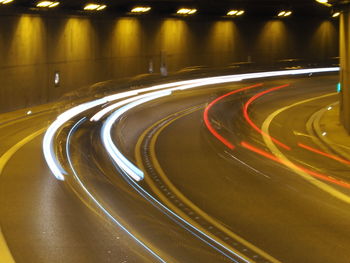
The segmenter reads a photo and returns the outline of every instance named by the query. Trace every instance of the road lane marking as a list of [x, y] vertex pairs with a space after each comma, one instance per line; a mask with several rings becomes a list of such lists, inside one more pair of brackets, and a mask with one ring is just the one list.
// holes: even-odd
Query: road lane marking
[[[141, 246], [157, 259], [159, 262], [166, 263], [166, 261], [162, 257], [158, 255], [155, 249], [152, 249], [143, 242], [125, 226], [112, 215], [107, 208], [105, 208], [91, 192], [83, 182], [76, 171], [73, 165], [73, 160], [72, 162], [70, 151], [71, 139], [73, 135], [76, 131], [88, 118], [84, 117], [81, 119], [72, 126], [67, 136], [66, 149], [67, 158], [69, 165], [74, 177], [85, 193], [100, 210], [113, 222], [132, 238]], [[80, 195], [75, 191], [74, 191], [78, 196], [80, 200], [82, 200], [85, 205], [94, 211], [96, 211], [91, 205], [84, 201]]]
[[[37, 131], [26, 137], [13, 146], [3, 154], [0, 158], [0, 177], [7, 163], [18, 150], [41, 134], [46, 130], [46, 127]], [[3, 263], [14, 263], [15, 261], [6, 242], [0, 227], [0, 262]]]
[[[281, 263], [279, 261], [257, 247], [250, 243], [227, 228], [198, 207], [193, 203], [177, 189], [167, 177], [160, 164], [157, 158], [155, 147], [158, 138], [162, 131], [174, 122], [181, 118], [201, 109], [190, 110], [189, 112], [185, 110], [170, 115], [157, 122], [144, 131], [137, 141], [135, 152], [136, 160], [139, 167], [146, 173], [146, 170], [143, 163], [141, 151], [142, 143], [147, 135], [157, 126], [173, 116], [177, 116], [176, 117], [159, 128], [154, 134], [151, 139], [150, 148], [150, 153], [154, 168], [167, 186], [180, 200], [208, 222], [235, 240], [236, 240], [257, 254], [274, 263]], [[145, 180], [151, 188], [161, 199], [164, 202], [174, 211], [181, 216], [208, 235], [212, 236], [212, 234], [206, 230], [171, 202], [169, 200], [158, 188], [150, 178], [149, 176], [145, 176]], [[220, 242], [240, 256], [248, 260], [252, 263], [256, 261], [247, 257], [225, 242], [220, 240]], [[175, 115], [182, 114], [179, 116]]]
[[[285, 163], [287, 163], [290, 168], [304, 179], [313, 185], [326, 192], [336, 198], [350, 204], [350, 197], [343, 193], [337, 190], [331, 186], [316, 179], [305, 171], [301, 170], [284, 155], [276, 146], [269, 136], [263, 135], [263, 139], [265, 143], [272, 153], [281, 160]], [[333, 96], [337, 93], [328, 94], [304, 100], [284, 107], [274, 112], [267, 117], [263, 123], [262, 127], [262, 131], [269, 135], [269, 128], [274, 118], [278, 115], [284, 111], [296, 106], [309, 102], [328, 97]]]
[[33, 115], [26, 115], [5, 121], [5, 122], [0, 123], [0, 129], [2, 129], [9, 126], [22, 122], [30, 120], [35, 118], [40, 117], [43, 115], [45, 115], [52, 112], [52, 110], [50, 109], [42, 111], [39, 112], [33, 113], [31, 114]]

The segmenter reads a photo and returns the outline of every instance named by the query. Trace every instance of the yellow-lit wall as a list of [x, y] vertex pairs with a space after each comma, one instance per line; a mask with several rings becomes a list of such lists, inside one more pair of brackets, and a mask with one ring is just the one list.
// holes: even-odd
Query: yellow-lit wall
[[[112, 19], [56, 15], [52, 16], [24, 15], [0, 15], [0, 112], [50, 101], [58, 98], [67, 92], [105, 80], [147, 73], [151, 60], [157, 73], [159, 70], [161, 57], [163, 57], [170, 72], [192, 66], [224, 66], [232, 63], [250, 60], [270, 64], [278, 60], [293, 58], [323, 59], [338, 55], [338, 31], [336, 22], [332, 21], [290, 19], [283, 21], [274, 19], [268, 20], [251, 20], [247, 18], [236, 20], [221, 19], [217, 20], [166, 18], [152, 18], [128, 17]], [[61, 73], [61, 87], [54, 87], [53, 79], [55, 70]]]

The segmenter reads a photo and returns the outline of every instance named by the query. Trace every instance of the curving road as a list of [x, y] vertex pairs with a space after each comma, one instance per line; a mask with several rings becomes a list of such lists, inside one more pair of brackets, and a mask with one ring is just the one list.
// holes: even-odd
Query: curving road
[[[282, 77], [205, 85], [201, 87], [186, 83], [188, 90], [175, 90], [172, 95], [150, 100], [131, 108], [113, 121], [114, 111], [127, 105], [119, 105], [97, 121], [89, 121], [95, 113], [115, 102], [105, 102], [74, 116], [60, 128], [54, 136], [54, 154], [65, 172], [63, 182], [54, 178], [46, 164], [41, 150], [44, 130], [58, 113], [54, 111], [48, 111], [4, 124], [0, 126], [2, 139], [0, 163], [0, 226], [10, 252], [16, 262], [291, 262], [348, 262], [350, 241], [349, 212], [349, 162], [334, 155], [316, 136], [313, 125], [319, 111], [337, 101], [335, 90], [337, 75], [319, 75], [318, 76]], [[103, 128], [111, 121], [111, 141], [127, 160], [136, 165], [135, 169], [116, 159], [105, 149]], [[5, 244], [0, 237], [0, 251], [6, 251]]]

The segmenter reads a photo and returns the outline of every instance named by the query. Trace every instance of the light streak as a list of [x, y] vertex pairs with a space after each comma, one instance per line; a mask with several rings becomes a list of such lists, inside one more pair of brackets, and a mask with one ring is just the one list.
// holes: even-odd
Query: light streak
[[[126, 104], [130, 103], [134, 101], [155, 95], [160, 94], [159, 92], [152, 92], [154, 93], [149, 93], [134, 97], [127, 99], [111, 105], [101, 110], [91, 117], [90, 121], [98, 121], [109, 112], [113, 110]], [[109, 97], [109, 99], [116, 100], [117, 96], [115, 95]], [[139, 93], [138, 92], [134, 92], [131, 94], [135, 95]], [[171, 92], [171, 90], [168, 90], [164, 92]]]
[[[168, 90], [164, 90], [163, 96], [170, 95], [172, 91], [189, 89], [206, 85], [244, 80], [282, 76], [293, 75], [298, 75], [314, 73], [333, 72], [339, 71], [339, 67], [334, 68], [322, 68], [302, 70], [290, 70], [259, 73], [253, 73], [223, 76], [197, 79], [167, 83], [133, 91], [134, 93], [127, 92], [113, 95], [97, 100], [79, 105], [61, 114], [51, 125], [45, 134], [43, 142], [43, 150], [46, 161], [51, 171], [58, 180], [64, 180], [64, 176], [68, 173], [62, 167], [55, 156], [53, 145], [53, 139], [58, 130], [64, 126], [71, 119], [88, 110], [114, 100], [138, 94], [139, 93], [172, 88]], [[188, 230], [215, 249], [235, 262], [238, 262], [227, 253], [231, 253], [245, 262], [250, 262], [224, 245], [217, 241], [183, 219], [162, 204], [135, 182], [143, 179], [143, 173], [121, 154], [110, 138], [106, 141], [105, 148], [109, 147], [112, 159], [116, 162], [124, 173], [122, 173], [133, 185], [146, 198], [151, 200], [160, 207], [175, 218], [180, 221], [179, 224], [184, 226]], [[109, 117], [104, 125], [104, 135], [107, 139], [111, 134], [106, 132], [111, 129], [114, 122], [123, 114], [127, 111], [146, 102], [156, 98], [156, 96], [144, 98], [129, 104], [118, 110]], [[132, 234], [115, 219], [108, 212], [92, 195], [82, 183], [83, 188], [101, 210], [105, 213], [118, 225], [128, 233]], [[148, 250], [153, 255], [158, 258], [161, 262], [165, 262], [160, 257], [147, 247], [137, 239], [135, 240]], [[67, 151], [68, 161], [76, 178], [77, 175], [72, 165], [68, 152]], [[213, 242], [217, 247], [209, 242]], [[71, 132], [68, 137], [70, 140]]]
[[113, 142], [111, 135], [113, 125], [117, 119], [121, 117], [124, 113], [133, 108], [142, 104], [171, 94], [171, 91], [163, 91], [151, 96], [146, 97], [133, 102], [121, 108], [116, 111], [107, 119], [102, 128], [101, 136], [104, 145], [109, 155], [114, 161], [118, 166], [120, 168], [129, 176], [137, 181], [143, 180], [144, 176], [143, 172], [128, 160], [120, 151]]
[[67, 173], [63, 168], [55, 156], [55, 153], [53, 144], [53, 140], [55, 135], [60, 128], [66, 123], [74, 117], [87, 110], [102, 104], [106, 102], [105, 98], [82, 104], [68, 110], [62, 114], [58, 116], [56, 120], [52, 123], [45, 133], [43, 141], [43, 151], [45, 159], [51, 171], [58, 180], [64, 181], [64, 178]]
[[276, 87], [275, 87], [257, 94], [250, 98], [244, 106], [243, 109], [243, 113], [244, 117], [251, 127], [257, 131], [264, 136], [271, 138], [271, 140], [275, 142], [275, 143], [288, 150], [290, 150], [290, 147], [284, 144], [283, 143], [262, 131], [251, 119], [248, 113], [248, 109], [252, 102], [253, 102], [260, 97], [270, 92], [289, 86], [289, 84], [288, 84], [280, 86]]
[[211, 124], [208, 117], [210, 109], [218, 102], [223, 99], [227, 97], [240, 92], [243, 91], [257, 87], [264, 85], [262, 84], [257, 84], [255, 85], [243, 88], [238, 89], [230, 92], [226, 94], [219, 97], [213, 101], [205, 108], [203, 116], [205, 124], [208, 130], [219, 140], [225, 145], [232, 150], [233, 149], [235, 148], [233, 144], [217, 132]]
[[58, 180], [64, 180], [65, 171], [60, 164], [55, 156], [53, 145], [53, 139], [58, 130], [69, 120], [90, 109], [101, 105], [116, 99], [120, 99], [140, 93], [171, 88], [170, 91], [183, 90], [194, 88], [206, 85], [210, 85], [214, 84], [253, 79], [265, 78], [282, 76], [293, 75], [300, 75], [314, 73], [322, 73], [339, 71], [339, 67], [332, 67], [330, 68], [322, 68], [291, 70], [277, 71], [254, 73], [239, 74], [195, 79], [162, 84], [127, 92], [116, 94], [97, 100], [79, 105], [61, 114], [50, 126], [45, 134], [43, 142], [43, 150], [46, 162], [54, 175]]
[[305, 149], [318, 154], [329, 158], [335, 160], [344, 164], [350, 165], [350, 161], [347, 160], [331, 154], [324, 152], [314, 148], [301, 143], [298, 143], [298, 146]]
[[276, 162], [284, 165], [292, 169], [295, 168], [304, 172], [314, 177], [334, 184], [346, 188], [350, 189], [350, 184], [346, 182], [342, 181], [336, 179], [320, 173], [315, 172], [301, 166], [296, 165], [290, 161], [286, 161], [271, 154], [265, 151], [255, 147], [243, 141], [242, 143], [241, 141], [241, 146], [258, 154]]

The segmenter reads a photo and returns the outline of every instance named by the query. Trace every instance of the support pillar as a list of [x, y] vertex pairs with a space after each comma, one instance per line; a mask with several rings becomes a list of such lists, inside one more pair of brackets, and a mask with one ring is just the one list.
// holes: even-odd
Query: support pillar
[[342, 8], [342, 12], [340, 16], [340, 69], [340, 81], [341, 85], [340, 98], [340, 120], [343, 125], [350, 135], [350, 6], [346, 6]]

